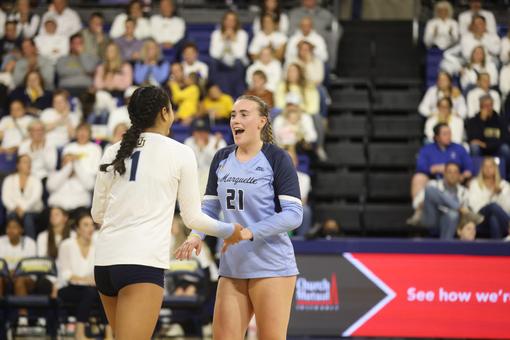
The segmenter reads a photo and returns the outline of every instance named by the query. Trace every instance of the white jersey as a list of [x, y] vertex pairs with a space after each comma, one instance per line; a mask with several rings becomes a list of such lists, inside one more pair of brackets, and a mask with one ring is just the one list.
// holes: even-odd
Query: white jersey
[[[113, 172], [113, 166], [109, 167], [107, 172], [99, 172], [96, 180], [92, 208], [92, 216], [95, 222], [101, 224], [96, 249], [95, 265], [137, 264], [167, 269], [169, 265], [170, 233], [176, 201], [178, 200], [183, 221], [189, 227], [217, 237], [228, 238], [234, 230], [233, 224], [219, 222], [202, 213], [199, 191], [196, 159], [192, 149], [174, 140], [156, 133], [142, 133], [138, 142], [138, 147], [134, 149], [131, 157], [126, 160], [126, 173], [121, 176]], [[120, 147], [120, 142], [106, 149], [101, 164], [112, 163]]]

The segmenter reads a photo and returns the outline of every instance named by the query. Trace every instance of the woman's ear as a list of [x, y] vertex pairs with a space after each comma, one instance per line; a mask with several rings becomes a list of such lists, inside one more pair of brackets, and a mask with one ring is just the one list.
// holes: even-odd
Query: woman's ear
[[262, 130], [265, 125], [269, 123], [268, 118], [264, 116], [260, 116], [260, 123], [258, 127], [260, 131], [261, 130]]

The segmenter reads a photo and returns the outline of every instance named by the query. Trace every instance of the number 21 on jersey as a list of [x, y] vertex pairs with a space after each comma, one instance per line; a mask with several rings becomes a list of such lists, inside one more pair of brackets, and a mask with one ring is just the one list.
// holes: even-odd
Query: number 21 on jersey
[[[243, 190], [239, 189], [238, 190], [234, 189], [227, 189], [226, 192], [226, 206], [228, 210], [236, 210], [236, 209], [240, 211], [244, 210], [244, 194]], [[237, 209], [236, 206], [236, 202], [237, 204]]]

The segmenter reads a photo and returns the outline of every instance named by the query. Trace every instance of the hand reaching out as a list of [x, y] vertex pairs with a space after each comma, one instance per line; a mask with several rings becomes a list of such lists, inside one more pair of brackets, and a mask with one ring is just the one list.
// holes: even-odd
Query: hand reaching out
[[[240, 241], [245, 240], [251, 240], [253, 237], [253, 233], [247, 228], [242, 228], [240, 231]], [[225, 239], [221, 252], [224, 253], [225, 253], [229, 246], [230, 246], [238, 242], [235, 242], [233, 243], [228, 240], [230, 239]]]
[[181, 260], [185, 260], [183, 259], [189, 260], [191, 257], [193, 250], [196, 249], [196, 255], [199, 255], [201, 251], [202, 247], [202, 241], [198, 234], [191, 234], [187, 239], [174, 253], [176, 259]]

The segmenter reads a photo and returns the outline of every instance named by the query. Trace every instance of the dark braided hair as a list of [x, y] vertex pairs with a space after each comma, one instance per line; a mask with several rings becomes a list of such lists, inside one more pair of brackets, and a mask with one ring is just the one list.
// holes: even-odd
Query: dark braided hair
[[164, 108], [169, 108], [169, 98], [162, 88], [151, 86], [137, 88], [132, 95], [128, 105], [128, 112], [132, 125], [123, 136], [119, 149], [114, 160], [108, 164], [101, 164], [100, 171], [106, 172], [109, 166], [113, 164], [114, 171], [122, 175], [126, 172], [125, 159], [130, 157], [137, 144], [141, 133], [146, 129], [151, 127], [155, 124], [155, 120], [159, 112]]
[[269, 113], [269, 107], [266, 102], [259, 97], [251, 95], [243, 95], [239, 97], [238, 96], [237, 100], [248, 100], [256, 103], [260, 115], [267, 118], [267, 122], [262, 129], [261, 134], [261, 138], [264, 143], [274, 144], [274, 141], [272, 129]]

